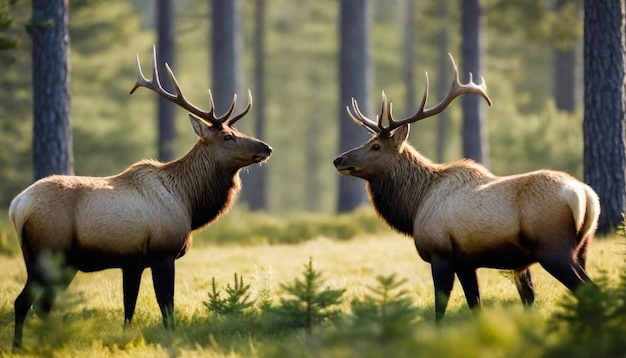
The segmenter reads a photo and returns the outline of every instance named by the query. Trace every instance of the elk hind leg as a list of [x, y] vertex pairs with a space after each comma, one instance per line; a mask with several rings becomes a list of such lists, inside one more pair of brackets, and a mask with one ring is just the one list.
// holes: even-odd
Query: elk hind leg
[[591, 282], [584, 269], [578, 264], [577, 260], [571, 252], [567, 252], [563, 254], [555, 254], [539, 260], [539, 263], [554, 277], [567, 287], [571, 291], [575, 293], [578, 288], [583, 284], [587, 282]]
[[37, 282], [30, 275], [23, 289], [14, 302], [15, 327], [13, 343], [13, 349], [20, 348], [22, 344], [24, 322], [27, 314], [41, 290], [41, 285]]
[[164, 327], [169, 330], [173, 330], [175, 326], [174, 321], [174, 282], [175, 274], [174, 259], [169, 259], [154, 264], [151, 266], [153, 278], [153, 283], [157, 301], [161, 311], [163, 319]]
[[522, 302], [525, 308], [530, 308], [534, 302], [535, 298], [534, 290], [531, 275], [530, 268], [529, 267], [522, 269], [513, 271], [514, 278], [514, 282]]

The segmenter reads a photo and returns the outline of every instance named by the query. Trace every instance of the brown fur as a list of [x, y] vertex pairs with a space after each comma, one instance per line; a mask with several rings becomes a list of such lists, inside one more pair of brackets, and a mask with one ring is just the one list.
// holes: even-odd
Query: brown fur
[[[166, 327], [173, 328], [173, 296], [174, 260], [184, 255], [191, 246], [191, 231], [202, 227], [217, 219], [231, 207], [240, 188], [239, 169], [265, 160], [270, 156], [271, 146], [241, 133], [227, 124], [219, 129], [190, 114], [190, 119], [199, 139], [189, 152], [177, 160], [166, 163], [148, 160], [140, 161], [118, 175], [108, 177], [52, 176], [39, 180], [15, 197], [10, 206], [9, 214], [20, 239], [28, 275], [26, 286], [15, 302], [16, 322], [15, 347], [21, 344], [22, 325], [27, 311], [39, 294], [36, 286], [43, 287], [41, 310], [46, 315], [54, 301], [53, 286], [67, 287], [76, 270], [91, 271], [113, 268], [122, 268], [124, 275], [125, 321], [131, 324], [141, 273], [145, 267], [151, 267], [157, 296]], [[57, 258], [55, 268], [61, 271], [70, 270], [65, 280], [54, 279], [50, 272], [42, 272], [43, 261], [51, 255]]]
[[546, 170], [498, 178], [481, 165], [469, 160], [462, 160], [447, 164], [437, 164], [424, 157], [407, 143], [408, 125], [403, 125], [390, 136], [377, 134], [365, 144], [341, 155], [334, 160], [339, 173], [366, 180], [371, 202], [381, 217], [399, 232], [413, 236], [420, 257], [432, 264], [436, 295], [445, 297], [436, 301], [437, 319], [442, 318], [455, 274], [461, 279], [470, 307], [480, 306], [475, 269], [481, 267], [516, 270], [518, 280], [523, 280], [518, 289], [524, 303], [531, 304], [534, 298], [528, 266], [536, 262], [540, 263], [554, 276], [572, 290], [588, 280], [585, 270], [586, 251], [594, 235], [600, 210], [598, 197], [589, 186], [562, 172]]

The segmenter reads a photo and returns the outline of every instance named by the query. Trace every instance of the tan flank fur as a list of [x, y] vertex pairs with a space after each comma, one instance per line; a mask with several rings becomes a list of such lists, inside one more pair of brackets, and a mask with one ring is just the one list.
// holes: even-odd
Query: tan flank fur
[[[383, 104], [376, 122], [363, 116], [354, 100], [348, 113], [354, 121], [372, 133], [373, 137], [361, 146], [342, 154], [333, 161], [340, 174], [364, 179], [373, 205], [381, 217], [392, 227], [402, 233], [412, 236], [420, 257], [431, 264], [434, 284], [436, 320], [443, 318], [455, 277], [459, 278], [470, 308], [480, 307], [480, 299], [476, 269], [482, 267], [514, 270], [516, 285], [523, 303], [529, 307], [535, 299], [529, 267], [537, 261], [552, 275], [572, 291], [590, 280], [585, 270], [587, 250], [594, 236], [600, 211], [598, 196], [588, 185], [563, 172], [543, 170], [517, 175], [498, 177], [476, 162], [464, 159], [448, 164], [437, 164], [424, 157], [407, 142], [409, 124], [434, 115], [444, 110], [456, 97], [466, 93], [479, 94], [491, 103], [485, 91], [484, 81], [479, 86], [471, 81], [465, 85], [459, 84], [457, 68], [453, 61], [455, 76], [450, 93], [436, 106], [425, 110], [428, 89], [427, 85], [421, 107], [414, 116], [398, 121], [393, 119], [392, 106], [383, 95]], [[386, 110], [389, 126], [384, 126], [382, 122]]]
[[50, 176], [37, 181], [13, 199], [8, 212], [20, 238], [28, 277], [24, 288], [15, 301], [15, 324], [14, 347], [21, 347], [23, 327], [26, 315], [32, 305], [45, 316], [51, 309], [57, 289], [66, 289], [77, 270], [88, 272], [112, 268], [121, 268], [123, 273], [125, 323], [131, 325], [142, 273], [145, 268], [151, 267], [156, 297], [167, 329], [174, 329], [174, 262], [191, 248], [191, 231], [202, 227], [217, 219], [231, 207], [240, 188], [239, 170], [249, 165], [265, 161], [271, 155], [271, 147], [238, 131], [233, 125], [249, 111], [252, 101], [239, 115], [232, 115], [237, 101], [235, 97], [227, 113], [220, 117], [214, 115], [212, 98], [209, 92], [211, 109], [207, 111], [200, 110], [185, 99], [171, 70], [167, 67], [168, 75], [176, 91], [174, 95], [161, 88], [156, 67], [156, 49], [153, 53], [153, 80], [149, 81], [143, 76], [137, 56], [138, 80], [131, 93], [140, 86], [146, 87], [188, 111], [190, 120], [198, 140], [188, 153], [177, 160], [165, 163], [149, 160], [140, 161], [121, 173], [110, 177]]

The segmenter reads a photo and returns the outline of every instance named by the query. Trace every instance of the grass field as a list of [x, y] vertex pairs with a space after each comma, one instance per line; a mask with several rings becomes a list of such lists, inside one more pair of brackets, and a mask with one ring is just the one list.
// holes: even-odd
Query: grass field
[[[177, 319], [177, 330], [170, 334], [161, 329], [161, 318], [154, 296], [149, 269], [145, 271], [137, 305], [134, 328], [122, 330], [123, 308], [120, 269], [87, 274], [79, 273], [55, 307], [50, 320], [45, 324], [31, 312], [26, 321], [24, 353], [37, 355], [101, 357], [112, 356], [278, 356], [299, 352], [306, 356], [362, 356], [353, 344], [329, 351], [320, 345], [329, 344], [327, 340], [316, 340], [304, 332], [273, 333], [239, 317], [216, 317], [207, 310], [202, 302], [207, 300], [213, 276], [221, 286], [233, 282], [234, 273], [241, 275], [254, 293], [268, 288], [276, 302], [282, 294], [281, 285], [300, 275], [311, 257], [316, 269], [322, 273], [327, 286], [346, 289], [340, 310], [349, 312], [352, 299], [362, 299], [376, 283], [376, 276], [395, 274], [409, 281], [404, 285], [419, 312], [415, 326], [419, 328], [420, 341], [440, 341], [441, 346], [449, 346], [443, 352], [451, 353], [449, 345], [462, 344], [465, 348], [458, 350], [458, 356], [542, 356], [541, 346], [548, 343], [541, 341], [535, 346], [521, 346], [528, 341], [517, 336], [521, 331], [544, 331], [545, 324], [568, 291], [538, 265], [533, 271], [537, 300], [531, 313], [523, 310], [512, 282], [499, 271], [483, 269], [478, 271], [484, 307], [483, 313], [477, 319], [468, 309], [458, 281], [454, 288], [444, 324], [437, 329], [433, 322], [433, 291], [429, 266], [418, 257], [410, 239], [393, 234], [382, 237], [365, 237], [344, 241], [320, 238], [304, 243], [289, 245], [223, 246], [205, 246], [194, 248], [177, 262], [175, 302]], [[4, 356], [11, 355], [11, 341], [13, 333], [13, 301], [23, 286], [26, 276], [22, 257], [0, 257], [3, 275], [0, 279], [0, 353]], [[624, 238], [616, 236], [594, 242], [589, 256], [588, 271], [592, 279], [601, 278], [609, 284], [617, 283], [624, 269]], [[495, 336], [495, 342], [484, 345], [485, 336]], [[369, 356], [386, 356], [383, 351], [369, 351]], [[438, 348], [431, 348], [424, 356], [435, 355]]]

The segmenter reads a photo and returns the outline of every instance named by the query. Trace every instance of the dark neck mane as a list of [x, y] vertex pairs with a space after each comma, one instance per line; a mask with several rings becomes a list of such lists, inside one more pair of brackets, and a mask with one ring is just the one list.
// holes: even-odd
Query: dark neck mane
[[202, 227], [212, 222], [229, 209], [234, 203], [236, 197], [241, 188], [241, 182], [239, 176], [239, 170], [232, 171], [222, 166], [211, 154], [201, 148], [202, 144], [199, 140], [194, 147], [182, 158], [165, 164], [163, 172], [168, 184], [164, 183], [168, 189], [176, 192], [181, 196], [191, 215], [191, 229], [194, 230]]
[[432, 183], [436, 176], [435, 171], [435, 164], [420, 154], [407, 144], [394, 163], [389, 163], [388, 171], [368, 181], [367, 186], [371, 202], [378, 213], [391, 227], [400, 232], [409, 235], [413, 235], [414, 220], [423, 197], [430, 189]]

